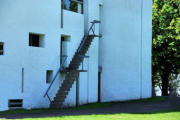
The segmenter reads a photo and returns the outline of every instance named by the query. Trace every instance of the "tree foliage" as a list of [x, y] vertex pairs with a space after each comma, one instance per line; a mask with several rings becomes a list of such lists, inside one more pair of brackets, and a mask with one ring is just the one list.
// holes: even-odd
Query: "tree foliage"
[[162, 87], [163, 95], [168, 95], [169, 78], [171, 74], [176, 74], [180, 73], [180, 0], [154, 0], [153, 3], [153, 84], [162, 82]]

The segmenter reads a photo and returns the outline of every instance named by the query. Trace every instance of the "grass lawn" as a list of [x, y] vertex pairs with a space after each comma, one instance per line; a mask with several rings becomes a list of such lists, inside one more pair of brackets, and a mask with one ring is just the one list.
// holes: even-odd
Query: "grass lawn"
[[[30, 113], [45, 112], [55, 111], [62, 110], [68, 110], [77, 109], [75, 110], [82, 109], [87, 109], [100, 108], [107, 107], [111, 105], [118, 103], [116, 102], [110, 102], [108, 103], [96, 103], [88, 104], [77, 107], [68, 108], [58, 109], [37, 109], [27, 110], [23, 109], [19, 110], [12, 110], [4, 111], [0, 112], [0, 115], [17, 114], [26, 113]], [[127, 102], [159, 102], [165, 100], [165, 98], [163, 97], [155, 97], [151, 98], [138, 100], [124, 101]]]
[[[39, 118], [29, 118], [21, 119], [21, 120], [176, 120], [180, 120], [180, 109], [178, 112], [178, 110], [176, 111], [170, 111], [166, 112], [152, 113], [136, 114], [113, 114], [97, 115], [89, 115], [73, 116], [56, 117]], [[20, 120], [19, 118], [15, 120]], [[5, 118], [4, 120], [6, 120]]]
[[[149, 114], [116, 114], [100, 115], [93, 115], [81, 116], [77, 116], [61, 117], [48, 118], [42, 119], [38, 119], [41, 120], [180, 120], [180, 112], [173, 112], [171, 113], [165, 113]], [[27, 120], [35, 120], [33, 119], [24, 119]]]
[[[112, 114], [92, 115], [87, 115], [71, 116], [55, 117], [37, 118], [25, 118], [20, 120], [180, 120], [180, 107], [178, 110], [162, 111], [161, 111], [154, 113], [144, 113], [130, 114], [126, 113]], [[33, 110], [22, 110], [8, 111], [0, 112], [0, 115], [14, 114], [19, 113], [30, 113], [43, 112], [56, 111], [58, 110], [48, 109], [37, 109]], [[114, 103], [101, 103], [89, 104], [75, 108], [67, 108], [64, 110], [75, 109], [85, 109], [92, 108], [90, 109], [96, 108], [100, 108], [109, 106], [116, 103], [112, 102]], [[161, 97], [155, 97], [157, 98], [145, 99], [141, 100], [137, 100], [129, 101], [130, 102], [153, 102], [162, 101], [165, 99]], [[0, 120], [8, 120], [6, 119], [1, 119], [0, 117]], [[15, 120], [19, 120], [21, 119], [17, 119]]]
[[88, 104], [77, 107], [64, 108], [60, 109], [39, 109], [25, 110], [27, 109], [12, 110], [4, 111], [0, 112], [0, 115], [4, 115], [15, 114], [30, 113], [35, 113], [46, 112], [50, 112], [64, 110], [73, 110], [84, 109], [88, 109], [101, 108], [109, 106], [115, 103], [91, 103], [93, 104]]

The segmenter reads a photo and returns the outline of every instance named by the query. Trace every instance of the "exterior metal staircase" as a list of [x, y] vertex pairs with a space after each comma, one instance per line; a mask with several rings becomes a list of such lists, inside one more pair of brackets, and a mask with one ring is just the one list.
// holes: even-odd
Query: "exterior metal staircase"
[[[45, 97], [47, 96], [51, 103], [50, 106], [52, 108], [58, 108], [62, 107], [63, 103], [65, 100], [69, 92], [72, 87], [73, 84], [77, 78], [79, 74], [79, 70], [78, 69], [80, 65], [85, 57], [85, 55], [89, 48], [94, 37], [100, 37], [99, 35], [95, 35], [94, 28], [96, 23], [100, 23], [100, 21], [94, 20], [95, 21], [91, 22], [92, 24], [88, 32], [83, 38], [80, 44], [71, 61], [69, 65], [69, 67], [65, 68], [63, 66], [67, 58], [67, 56], [65, 56], [65, 58], [60, 67], [58, 71], [50, 85], [44, 96]], [[68, 72], [67, 73], [65, 77], [65, 79], [59, 88], [56, 95], [53, 100], [51, 100], [48, 94], [49, 91], [56, 78], [59, 73], [60, 72], [64, 71]], [[92, 35], [90, 35], [90, 33], [92, 30]]]

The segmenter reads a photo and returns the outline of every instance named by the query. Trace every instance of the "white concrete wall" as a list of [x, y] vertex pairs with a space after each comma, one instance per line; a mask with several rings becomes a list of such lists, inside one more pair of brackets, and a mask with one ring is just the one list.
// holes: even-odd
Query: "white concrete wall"
[[[98, 43], [99, 39], [97, 38], [95, 39], [94, 39], [87, 54], [90, 57], [84, 60], [84, 69], [89, 71], [86, 73], [87, 72], [80, 73], [79, 81], [79, 103], [80, 105], [94, 102], [97, 102], [98, 90]], [[71, 51], [68, 56], [70, 55], [70, 59], [72, 58], [71, 56], [74, 55], [75, 51], [78, 48], [80, 41], [85, 33], [81, 31], [83, 30], [86, 33], [89, 28], [91, 24], [89, 23], [92, 22], [94, 20], [99, 20], [99, 4], [102, 4], [102, 0], [101, 1], [91, 0], [85, 0], [84, 3], [85, 4], [84, 8], [83, 23], [81, 20], [83, 19], [79, 19], [77, 22], [74, 16], [75, 15], [81, 17], [82, 17], [81, 14], [69, 12], [69, 11], [64, 12], [64, 18], [69, 18], [69, 21], [64, 23], [65, 25], [63, 29], [63, 33], [68, 33], [72, 35], [76, 36], [76, 38], [72, 39], [72, 43], [71, 43], [69, 51]], [[76, 89], [75, 83], [72, 88], [65, 102], [65, 105], [75, 105], [76, 99], [75, 101]], [[99, 25], [96, 25], [95, 27], [97, 35], [99, 34]], [[77, 35], [80, 34], [78, 39]], [[84, 25], [82, 30], [82, 24]], [[78, 68], [81, 69], [81, 66]], [[73, 22], [72, 20], [73, 17]], [[66, 27], [67, 25], [67, 29]], [[72, 47], [73, 45], [73, 49]]]
[[[87, 55], [90, 57], [85, 61], [87, 62], [87, 66], [88, 72], [86, 73], [81, 74], [80, 79], [81, 83], [80, 84], [80, 95], [83, 95], [86, 97], [82, 97], [80, 96], [80, 104], [89, 103], [97, 102], [98, 98], [98, 56], [99, 42], [99, 38], [94, 38], [93, 41], [89, 50], [87, 53]], [[99, 12], [99, 5], [104, 3], [103, 2], [102, 0], [96, 1], [98, 0], [84, 0], [85, 8], [84, 6], [85, 20], [85, 31], [86, 33], [91, 25], [90, 22], [92, 22], [94, 20], [98, 20], [100, 19]], [[99, 24], [96, 24], [95, 27], [95, 32], [97, 36], [99, 33]], [[87, 75], [87, 81], [83, 81], [82, 76], [84, 76]], [[87, 91], [87, 93], [82, 92], [84, 91]]]
[[[61, 35], [66, 35], [70, 36], [70, 41], [68, 41], [67, 50], [68, 55], [67, 64], [69, 64], [72, 59], [72, 58], [76, 51], [84, 35], [84, 15], [82, 14], [77, 13], [65, 10], [63, 10], [63, 28], [61, 30]], [[64, 103], [65, 107], [74, 106], [76, 105], [76, 82], [75, 82], [72, 87]], [[86, 81], [86, 77], [82, 78]]]
[[102, 102], [111, 101], [127, 100], [134, 99], [151, 97], [151, 38], [152, 24], [151, 26], [152, 0], [114, 0], [113, 2], [108, 0], [104, 0], [103, 10], [102, 15], [102, 32], [103, 36], [101, 40], [101, 53], [100, 51], [101, 57], [102, 70], [101, 91], [102, 91], [101, 98]]
[[[0, 91], [2, 99], [0, 99], [0, 110], [7, 110], [8, 99], [24, 99], [23, 107], [26, 108], [48, 107], [49, 103], [48, 99], [42, 97], [45, 91], [49, 85], [46, 82], [46, 70], [52, 70], [57, 71], [59, 65], [59, 61], [60, 51], [59, 53], [60, 45], [60, 4], [58, 4], [58, 1], [40, 0], [13, 0], [0, 0], [0, 41], [3, 41], [5, 44], [5, 54], [2, 56], [0, 56], [0, 61], [1, 65], [0, 70], [0, 84], [1, 86]], [[44, 48], [37, 48], [28, 46], [29, 42], [29, 32], [45, 34], [45, 44]], [[21, 72], [22, 68], [24, 68], [24, 93], [21, 92], [22, 73]]]
[[144, 98], [150, 97], [152, 93], [152, 71], [151, 67], [152, 47], [152, 0], [143, 0], [142, 6], [142, 90], [141, 97]]
[[[30, 0], [26, 1], [22, 0], [14, 0], [13, 2], [10, 0], [0, 0], [0, 14], [1, 18], [0, 23], [0, 41], [5, 42], [5, 55], [0, 57], [0, 61], [1, 65], [0, 70], [0, 84], [5, 87], [1, 87], [0, 91], [2, 99], [0, 99], [0, 110], [7, 110], [8, 99], [23, 99], [23, 108], [34, 108], [49, 107], [49, 102], [46, 98], [42, 98], [49, 85], [50, 84], [46, 84], [46, 70], [54, 70], [54, 76], [59, 67], [60, 49], [60, 41], [61, 35], [68, 35], [72, 38], [68, 43], [68, 62], [71, 60], [78, 46], [80, 41], [84, 34], [84, 16], [73, 12], [64, 11], [64, 27], [62, 30], [60, 27], [61, 5], [60, 0], [55, 1], [43, 0]], [[45, 36], [45, 46], [42, 48], [29, 47], [29, 32], [44, 34]], [[64, 75], [60, 75], [56, 80], [55, 83], [49, 93], [52, 100], [55, 95], [60, 85], [64, 79]], [[69, 101], [74, 105], [76, 100], [71, 96], [74, 96], [75, 91], [73, 87], [67, 100], [69, 105]], [[21, 94], [22, 72], [21, 72], [24, 67], [24, 92]]]
[[[85, 15], [64, 10], [63, 11], [63, 28], [60, 28], [61, 24], [61, 5], [60, 0], [12, 0], [0, 0], [0, 42], [5, 42], [5, 54], [0, 57], [0, 94], [0, 110], [8, 110], [8, 99], [23, 99], [24, 101], [23, 108], [40, 108], [49, 106], [49, 102], [47, 98], [42, 98], [49, 84], [46, 84], [46, 70], [53, 70], [55, 74], [59, 67], [60, 49], [60, 39], [62, 34], [71, 37], [67, 44], [67, 51], [68, 57], [67, 64], [70, 62], [82, 39], [84, 34], [90, 26], [90, 22], [94, 20], [101, 20], [101, 28], [96, 24], [96, 35], [101, 31], [103, 35], [102, 39], [97, 38], [93, 40], [92, 44], [87, 54], [90, 58], [86, 59], [84, 64], [85, 68], [89, 72], [80, 73], [79, 82], [80, 80], [79, 91], [79, 103], [82, 104], [97, 102], [98, 90], [98, 66], [102, 66], [101, 95], [101, 101], [114, 101], [134, 99], [151, 96], [151, 16], [152, 8], [151, 10], [152, 0], [147, 0], [143, 2], [140, 0], [114, 0], [113, 2], [108, 0], [84, 0], [85, 4], [84, 9]], [[45, 46], [41, 48], [29, 47], [29, 32], [37, 33], [45, 35]], [[75, 82], [64, 103], [65, 106], [75, 106], [76, 100], [76, 84]], [[56, 79], [55, 83], [49, 93], [52, 100], [64, 78], [64, 74], [62, 74]], [[24, 93], [21, 92], [22, 74], [22, 68], [24, 68]], [[99, 11], [99, 5], [102, 5], [102, 12]], [[141, 2], [143, 6], [141, 9]]]

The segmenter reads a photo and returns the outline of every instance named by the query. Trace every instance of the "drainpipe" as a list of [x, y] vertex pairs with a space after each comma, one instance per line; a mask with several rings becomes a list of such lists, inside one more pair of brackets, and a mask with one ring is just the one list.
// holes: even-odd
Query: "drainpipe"
[[64, 2], [65, 1], [61, 0], [61, 5], [60, 3], [61, 7], [61, 28], [63, 28], [63, 21], [64, 23], [63, 19], [63, 15], [64, 17], [63, 12], [64, 6]]
[[140, 54], [140, 97], [142, 100], [143, 95], [142, 97], [142, 48], [143, 44], [142, 46], [143, 42], [143, 0], [141, 0], [141, 41]]

